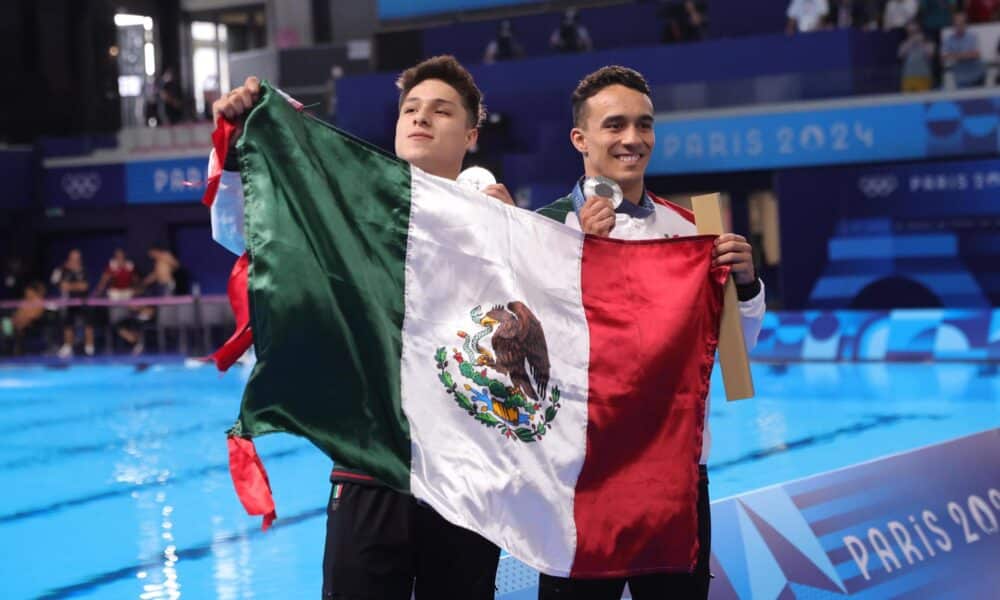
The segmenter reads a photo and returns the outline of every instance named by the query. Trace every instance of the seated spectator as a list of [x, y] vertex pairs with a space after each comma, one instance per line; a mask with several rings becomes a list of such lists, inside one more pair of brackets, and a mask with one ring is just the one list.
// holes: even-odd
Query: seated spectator
[[986, 72], [979, 53], [978, 39], [975, 34], [967, 29], [967, 17], [962, 11], [954, 14], [954, 32], [944, 41], [941, 56], [943, 64], [953, 74], [955, 85], [959, 88], [966, 88], [984, 85]]
[[590, 51], [593, 46], [589, 33], [586, 27], [578, 22], [576, 9], [570, 8], [565, 12], [560, 26], [554, 30], [550, 37], [550, 46], [559, 52], [570, 53], [576, 53]]
[[107, 298], [118, 301], [131, 299], [134, 294], [137, 277], [133, 263], [128, 259], [124, 250], [119, 248], [115, 250], [97, 286], [95, 295], [102, 296], [107, 288]]
[[154, 245], [149, 248], [148, 254], [153, 263], [152, 269], [142, 282], [142, 288], [149, 296], [168, 296], [174, 294], [177, 286], [175, 275], [180, 267], [178, 260], [165, 248], [161, 245]]
[[902, 62], [902, 92], [920, 92], [930, 90], [933, 83], [933, 69], [934, 43], [927, 40], [922, 30], [914, 20], [907, 24], [907, 38], [901, 44], [897, 53]]
[[184, 102], [180, 85], [174, 69], [168, 66], [162, 73], [157, 82], [157, 89], [159, 124], [175, 124], [181, 122], [184, 117]]
[[844, 29], [853, 28], [870, 30], [876, 28], [877, 12], [870, 10], [870, 6], [867, 0], [834, 0], [832, 9], [827, 14], [824, 19], [825, 27], [832, 29]]
[[[50, 281], [59, 291], [61, 298], [65, 300], [83, 300], [88, 296], [89, 285], [80, 250], [74, 248], [69, 253], [64, 263], [53, 271]], [[59, 358], [68, 358], [72, 356], [75, 342], [75, 328], [81, 324], [84, 328], [85, 342], [84, 351], [89, 356], [94, 355], [94, 331], [88, 307], [84, 306], [67, 306], [64, 312], [63, 335], [63, 343], [58, 352]]]
[[883, 29], [887, 31], [898, 29], [906, 29], [908, 23], [917, 18], [918, 12], [918, 7], [917, 0], [888, 0], [885, 6], [883, 17]]
[[0, 322], [0, 336], [13, 340], [13, 353], [19, 356], [22, 352], [22, 343], [25, 338], [34, 335], [41, 335], [45, 312], [45, 286], [40, 282], [32, 282], [25, 287], [23, 294], [23, 300], [11, 316], [3, 318]]
[[829, 11], [827, 0], [791, 0], [786, 14], [788, 19], [786, 27], [786, 33], [791, 34], [798, 32], [810, 32], [820, 29], [823, 25], [823, 20]]
[[484, 55], [483, 61], [488, 65], [500, 60], [509, 60], [519, 58], [523, 56], [523, 50], [514, 37], [511, 24], [509, 20], [504, 20], [499, 23], [497, 37], [487, 45]]
[[665, 0], [660, 10], [660, 14], [664, 19], [665, 26], [662, 38], [665, 43], [675, 43], [701, 40], [704, 36], [705, 25], [704, 8], [697, 2], [690, 0]]
[[968, 0], [966, 7], [966, 14], [970, 23], [983, 23], [997, 20], [1000, 12], [1000, 0]]

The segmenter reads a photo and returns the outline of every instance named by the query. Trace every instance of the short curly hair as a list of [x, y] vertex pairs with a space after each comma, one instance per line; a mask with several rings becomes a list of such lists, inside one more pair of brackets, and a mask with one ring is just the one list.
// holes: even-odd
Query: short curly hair
[[651, 97], [651, 92], [648, 84], [644, 77], [636, 70], [624, 66], [612, 65], [603, 67], [585, 76], [579, 83], [572, 94], [572, 109], [574, 126], [579, 126], [585, 116], [584, 111], [586, 101], [607, 87], [614, 85], [621, 85]]
[[484, 121], [486, 112], [482, 93], [476, 84], [470, 72], [451, 55], [443, 55], [430, 58], [402, 72], [396, 81], [396, 85], [400, 92], [398, 104], [401, 106], [407, 95], [413, 88], [425, 80], [434, 79], [441, 80], [456, 90], [461, 98], [468, 115], [468, 121], [470, 128], [478, 128]]

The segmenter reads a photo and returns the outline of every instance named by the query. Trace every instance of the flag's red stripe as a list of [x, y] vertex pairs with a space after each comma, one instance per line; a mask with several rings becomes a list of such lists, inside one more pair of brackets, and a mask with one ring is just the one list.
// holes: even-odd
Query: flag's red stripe
[[[248, 256], [245, 252], [235, 263], [230, 275], [227, 291], [236, 322], [235, 332], [219, 349], [208, 358], [214, 362], [220, 371], [225, 371], [235, 363], [253, 343], [252, 331], [250, 327], [248, 292]], [[206, 206], [212, 206], [219, 188], [222, 172], [233, 137], [236, 133], [236, 124], [220, 116], [212, 135], [215, 154], [209, 165], [206, 190], [202, 200]]]
[[236, 132], [236, 124], [220, 116], [217, 121], [215, 129], [212, 134], [213, 146], [215, 153], [215, 160], [210, 162], [210, 171], [207, 175], [206, 182], [206, 189], [202, 201], [205, 206], [211, 207], [217, 194], [223, 169], [232, 140]]
[[268, 477], [265, 469], [256, 451], [255, 446], [252, 440], [232, 435], [228, 437], [229, 465], [232, 480], [238, 496], [248, 514], [263, 516], [262, 528], [266, 530], [276, 518], [276, 512]]
[[249, 348], [253, 342], [253, 337], [250, 325], [250, 314], [248, 294], [248, 273], [249, 261], [248, 254], [244, 253], [235, 263], [230, 275], [227, 290], [231, 306], [236, 322], [236, 329], [232, 336], [210, 357], [220, 371], [227, 371]]
[[638, 245], [587, 236], [583, 250], [581, 284], [590, 340], [587, 452], [575, 492], [574, 517], [578, 536], [572, 577], [609, 577], [668, 571], [691, 571], [697, 558], [697, 489], [706, 396], [716, 347], [725, 268], [711, 269], [712, 236], [649, 241]]

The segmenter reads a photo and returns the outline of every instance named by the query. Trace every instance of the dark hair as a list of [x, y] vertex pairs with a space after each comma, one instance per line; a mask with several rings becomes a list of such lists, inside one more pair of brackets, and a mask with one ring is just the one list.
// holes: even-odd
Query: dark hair
[[469, 127], [478, 128], [485, 118], [485, 107], [482, 101], [483, 96], [469, 71], [458, 62], [453, 56], [443, 55], [430, 58], [402, 72], [396, 81], [396, 85], [400, 92], [398, 105], [401, 106], [407, 95], [415, 86], [426, 80], [433, 79], [438, 79], [449, 85], [457, 91], [468, 114]]
[[584, 117], [584, 109], [586, 101], [607, 87], [614, 85], [621, 85], [649, 96], [652, 94], [645, 78], [637, 71], [623, 66], [613, 65], [603, 67], [587, 75], [581, 80], [572, 94], [572, 109], [574, 126], [578, 126]]

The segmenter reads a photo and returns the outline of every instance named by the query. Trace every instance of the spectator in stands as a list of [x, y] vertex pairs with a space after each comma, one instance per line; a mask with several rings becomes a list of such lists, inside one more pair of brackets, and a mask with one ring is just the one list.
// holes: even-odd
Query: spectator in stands
[[659, 11], [664, 20], [664, 29], [662, 38], [664, 43], [671, 43], [695, 41], [701, 40], [704, 36], [705, 25], [704, 8], [701, 2], [697, 2], [690, 0], [664, 0]]
[[918, 15], [918, 7], [917, 0], [888, 0], [885, 5], [883, 16], [883, 30], [888, 31], [899, 29], [907, 29], [907, 24], [916, 19]]
[[967, 30], [967, 18], [964, 12], [956, 12], [953, 17], [954, 31], [944, 42], [941, 53], [941, 58], [944, 65], [953, 75], [955, 84], [958, 88], [965, 88], [981, 86], [985, 83], [986, 70], [980, 56], [978, 40], [975, 34]]
[[902, 62], [902, 92], [920, 92], [930, 90], [933, 84], [933, 71], [934, 43], [926, 39], [925, 35], [916, 21], [911, 21], [906, 25], [907, 37], [901, 44], [898, 50], [898, 55]]
[[827, 0], [791, 0], [786, 14], [788, 19], [786, 27], [786, 33], [791, 34], [798, 32], [810, 32], [822, 28], [824, 18], [829, 11]]
[[150, 247], [148, 254], [153, 263], [152, 270], [142, 282], [142, 288], [151, 296], [168, 296], [174, 294], [177, 287], [177, 281], [175, 276], [180, 267], [179, 261], [163, 245], [155, 244]]
[[[86, 298], [90, 289], [80, 250], [72, 249], [69, 253], [64, 263], [53, 271], [49, 282], [59, 290], [60, 296], [63, 300], [82, 300]], [[84, 350], [88, 356], [94, 355], [94, 332], [88, 307], [84, 306], [69, 306], [64, 309], [63, 338], [63, 343], [58, 352], [59, 358], [67, 358], [73, 356], [73, 347], [75, 343], [75, 330], [77, 326], [83, 325], [85, 341]]]
[[966, 11], [969, 23], [983, 23], [997, 20], [1000, 15], [1000, 0], [969, 0], [966, 4]]
[[515, 59], [523, 56], [523, 50], [521, 46], [514, 37], [511, 24], [509, 20], [504, 20], [499, 23], [497, 37], [487, 45], [484, 54], [483, 62], [487, 64], [491, 64], [498, 61]]
[[43, 283], [35, 281], [29, 284], [24, 289], [22, 302], [10, 317], [3, 317], [0, 321], [0, 336], [13, 340], [13, 353], [18, 356], [22, 351], [22, 341], [27, 337], [36, 333], [40, 334], [45, 313], [44, 299], [46, 291]]
[[95, 296], [103, 295], [106, 288], [108, 298], [112, 300], [127, 300], [133, 297], [137, 280], [137, 275], [133, 263], [128, 259], [124, 250], [120, 248], [115, 250], [96, 288]]
[[834, 0], [832, 10], [829, 11], [824, 19], [826, 27], [833, 29], [842, 29], [853, 28], [870, 30], [877, 28], [877, 11], [871, 9], [870, 0]]
[[181, 88], [173, 68], [168, 66], [161, 75], [157, 83], [157, 93], [159, 124], [172, 124], [179, 123], [184, 117], [184, 102]]
[[586, 27], [578, 22], [576, 8], [569, 8], [565, 12], [559, 27], [554, 30], [550, 37], [550, 46], [559, 52], [568, 53], [576, 53], [590, 51], [593, 47], [589, 32]]

